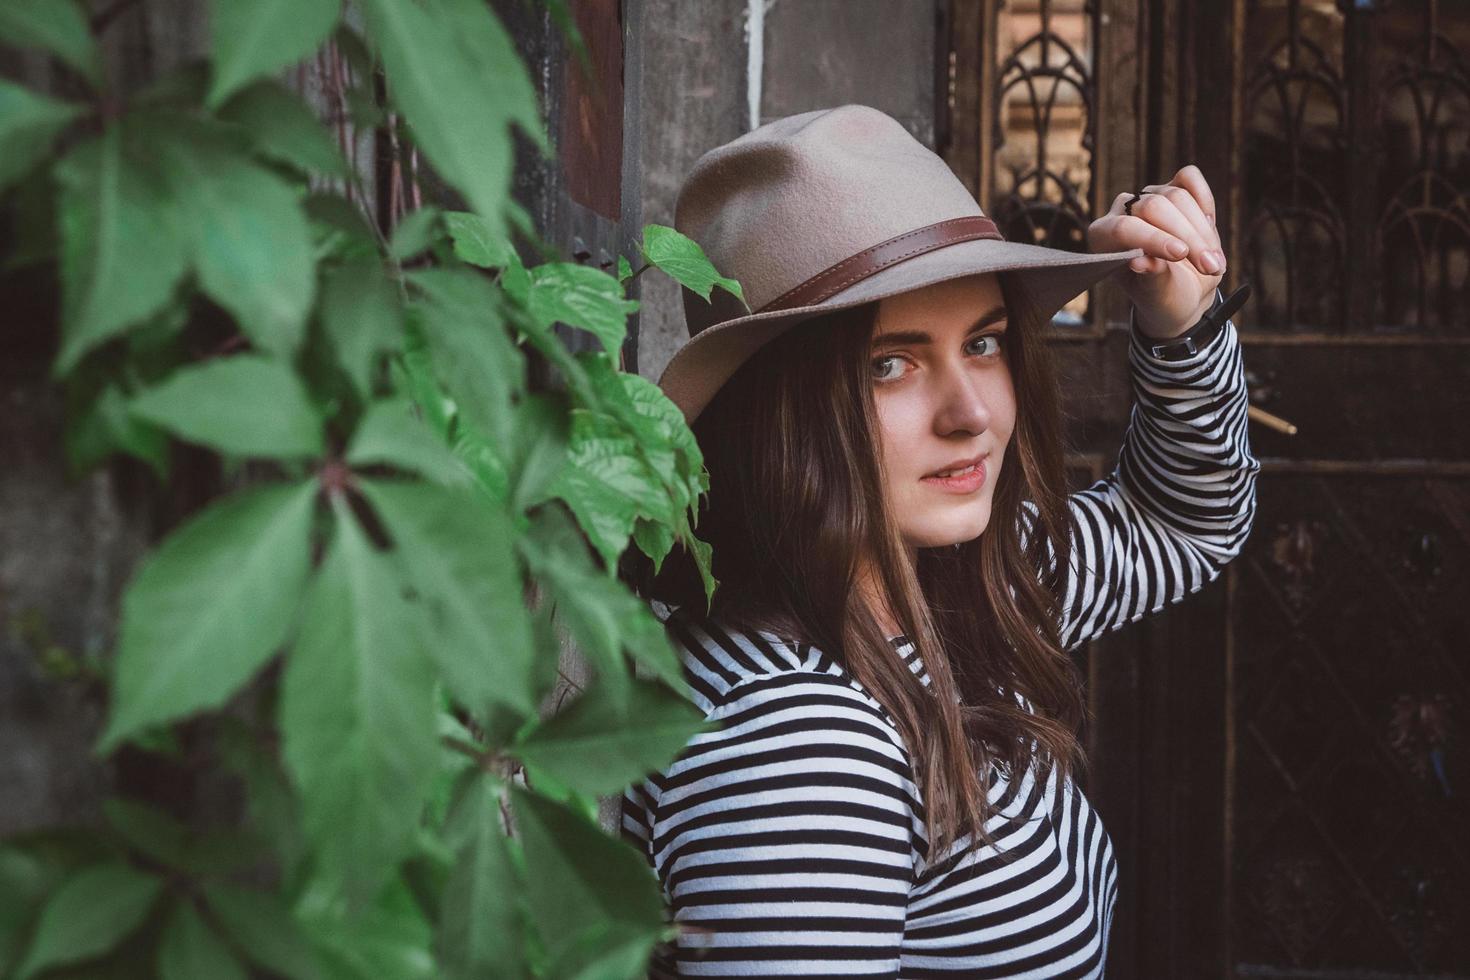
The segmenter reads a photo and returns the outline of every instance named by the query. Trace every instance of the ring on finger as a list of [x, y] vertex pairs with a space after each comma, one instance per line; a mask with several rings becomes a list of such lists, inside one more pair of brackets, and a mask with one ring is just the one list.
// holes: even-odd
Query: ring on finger
[[1132, 209], [1134, 205], [1147, 191], [1133, 192], [1130, 198], [1124, 204], [1124, 211], [1126, 215], [1133, 216]]

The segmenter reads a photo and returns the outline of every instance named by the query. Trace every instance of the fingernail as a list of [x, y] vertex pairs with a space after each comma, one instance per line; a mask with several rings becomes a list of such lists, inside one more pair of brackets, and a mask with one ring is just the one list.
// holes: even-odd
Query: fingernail
[[1201, 263], [1209, 274], [1218, 274], [1220, 271], [1220, 263], [1213, 252], [1206, 251], [1201, 257]]
[[1225, 254], [1220, 250], [1214, 250], [1214, 254], [1218, 260], [1218, 268], [1222, 273], [1227, 268], [1228, 260]]
[[1216, 225], [1216, 217], [1213, 213], [1209, 215], [1209, 219], [1212, 226]]
[[1174, 240], [1169, 243], [1166, 250], [1172, 255], [1179, 257], [1184, 256], [1188, 251], [1188, 246], [1180, 240]]

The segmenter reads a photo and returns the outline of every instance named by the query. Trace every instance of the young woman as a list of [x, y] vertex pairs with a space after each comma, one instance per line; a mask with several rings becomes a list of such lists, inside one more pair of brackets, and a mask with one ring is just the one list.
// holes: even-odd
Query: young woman
[[[1196, 167], [1119, 199], [1089, 230], [1090, 255], [1004, 241], [948, 167], [882, 112], [851, 105], [770, 123], [702, 157], [681, 191], [675, 223], [743, 286], [751, 309], [685, 294], [691, 338], [659, 382], [691, 421], [712, 480], [697, 532], [712, 545], [718, 588], [710, 609], [688, 556], [672, 554], [656, 576], [644, 562], [624, 570], [660, 613], [682, 654], [695, 699], [713, 724], [673, 765], [626, 794], [623, 827], [660, 877], [681, 933], [655, 960], [655, 976], [1101, 976], [1117, 886], [1109, 837], [1076, 784], [1083, 691], [1067, 651], [1201, 589], [1240, 550], [1253, 517], [1256, 461], [1249, 453], [1240, 348], [1217, 289], [1223, 267], [1210, 189]], [[1115, 473], [1079, 494], [1064, 493], [1059, 394], [1041, 331], [1064, 302], [1111, 273], [1135, 303], [1129, 357], [1137, 403]]]

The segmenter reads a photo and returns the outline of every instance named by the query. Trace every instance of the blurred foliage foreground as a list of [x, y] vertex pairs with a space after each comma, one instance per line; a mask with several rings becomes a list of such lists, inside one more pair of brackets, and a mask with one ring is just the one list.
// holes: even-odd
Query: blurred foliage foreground
[[[707, 481], [699, 451], [679, 412], [654, 385], [618, 370], [632, 276], [655, 266], [702, 295], [739, 286], [715, 273], [698, 247], [665, 227], [645, 228], [638, 273], [621, 258], [617, 277], [572, 263], [521, 264], [509, 234], [536, 235], [510, 197], [514, 126], [548, 153], [535, 91], [505, 29], [481, 0], [362, 0], [350, 26], [337, 0], [212, 0], [210, 57], [123, 95], [109, 87], [98, 43], [107, 21], [74, 0], [2, 0], [0, 41], [49, 56], [70, 99], [0, 79], [0, 192], [12, 231], [5, 268], [55, 269], [61, 322], [52, 376], [69, 403], [66, 451], [80, 472], [122, 453], [146, 461], [166, 495], [178, 441], [215, 453], [244, 488], [215, 500], [166, 537], [130, 580], [107, 673], [108, 720], [96, 751], [140, 753], [165, 765], [184, 739], [233, 785], [240, 804], [212, 820], [133, 797], [108, 800], [103, 827], [41, 829], [0, 846], [0, 975], [19, 977], [615, 977], [635, 976], [671, 925], [646, 862], [598, 826], [595, 801], [671, 760], [701, 726], [659, 622], [611, 571], [630, 541], [658, 562], [679, 542], [710, 567], [690, 522]], [[358, 209], [364, 194], [330, 130], [276, 75], [328, 44], [352, 62], [353, 98], [462, 196], [466, 211], [415, 209], [388, 233]], [[564, 630], [595, 676], [561, 712], [542, 711], [556, 680]], [[572, 354], [553, 325], [589, 331], [599, 348]]]

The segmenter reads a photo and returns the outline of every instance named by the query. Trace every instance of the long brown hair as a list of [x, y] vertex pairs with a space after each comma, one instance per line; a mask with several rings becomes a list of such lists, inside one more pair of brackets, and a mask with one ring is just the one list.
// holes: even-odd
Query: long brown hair
[[[888, 712], [905, 740], [923, 800], [930, 854], [944, 853], [965, 834], [989, 844], [986, 780], [994, 763], [1020, 775], [1034, 763], [1067, 774], [1083, 760], [1076, 732], [1085, 712], [1078, 669], [1061, 648], [1058, 632], [1060, 572], [1068, 562], [1061, 414], [1051, 354], [1040, 338], [1045, 322], [1015, 280], [1000, 274], [1009, 322], [1003, 343], [1016, 394], [1017, 418], [985, 533], [960, 545], [920, 550], [915, 563], [898, 535], [884, 489], [869, 359], [877, 304], [837, 312], [799, 325], [763, 347], [723, 387], [693, 425], [710, 477], [711, 488], [701, 508], [697, 534], [712, 546], [717, 589], [709, 613], [738, 627], [765, 629], [809, 643], [836, 658]], [[622, 573], [643, 596], [701, 611], [706, 600], [690, 557], [676, 547], [657, 576], [642, 555], [625, 560]], [[930, 675], [927, 688], [898, 658], [874, 613], [858, 597], [859, 558], [871, 554], [892, 614]], [[1036, 504], [1024, 552], [1018, 533], [1025, 499]]]

